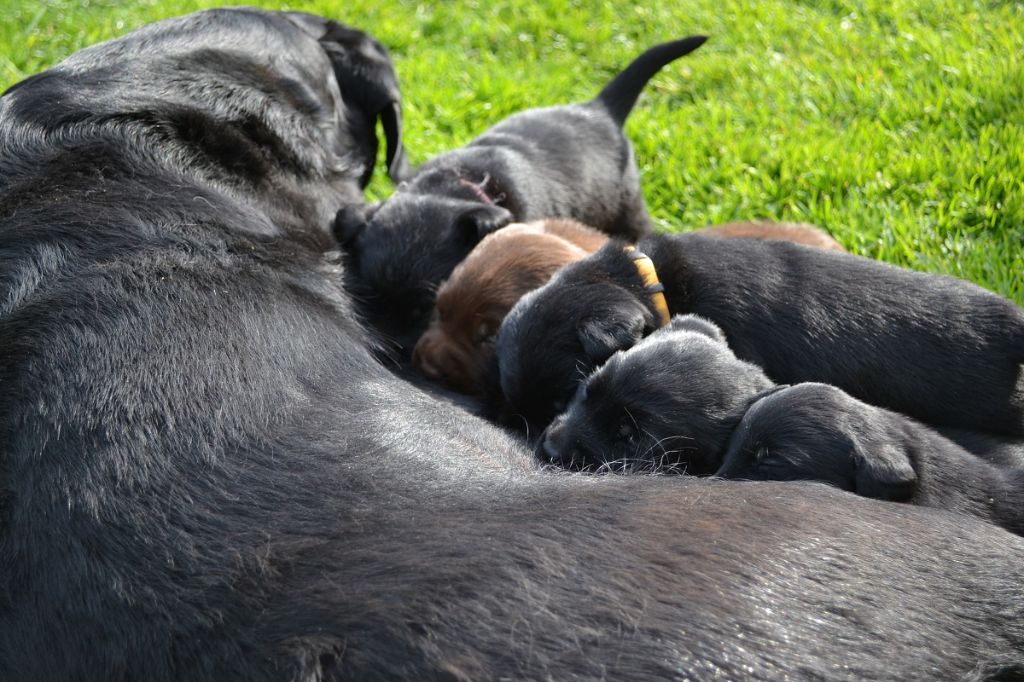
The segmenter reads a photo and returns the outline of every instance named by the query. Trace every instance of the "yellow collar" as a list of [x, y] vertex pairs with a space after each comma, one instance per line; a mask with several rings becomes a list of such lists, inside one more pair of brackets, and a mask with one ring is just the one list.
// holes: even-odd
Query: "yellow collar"
[[631, 258], [656, 309], [660, 319], [660, 326], [667, 326], [671, 318], [670, 312], [664, 292], [665, 288], [659, 279], [653, 262], [647, 255], [637, 250], [635, 246], [628, 245], [623, 249]]

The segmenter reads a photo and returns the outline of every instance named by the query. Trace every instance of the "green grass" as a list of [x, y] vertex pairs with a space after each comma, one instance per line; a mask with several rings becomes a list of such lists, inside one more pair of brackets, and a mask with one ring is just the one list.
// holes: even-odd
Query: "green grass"
[[[319, 0], [289, 6], [334, 17], [368, 30], [393, 50], [407, 106], [407, 147], [415, 162], [462, 144], [509, 113], [528, 107], [589, 99], [620, 66], [652, 43], [691, 33], [708, 33], [713, 39], [698, 52], [668, 67], [654, 80], [629, 121], [649, 205], [662, 230], [675, 230], [738, 219], [769, 218], [812, 222], [824, 227], [854, 252], [914, 268], [960, 275], [1024, 304], [1024, 3], [908, 0], [850, 2], [693, 0], [686, 3], [578, 0], [407, 3], [358, 0], [335, 2]], [[130, 3], [96, 0], [32, 2], [6, 0], [5, 20], [0, 28], [0, 88], [55, 63], [78, 48], [120, 34], [147, 22], [215, 4], [201, 0], [146, 0]], [[371, 197], [384, 197], [391, 189], [380, 175], [371, 187]], [[287, 7], [281, 3], [256, 1], [260, 7]]]

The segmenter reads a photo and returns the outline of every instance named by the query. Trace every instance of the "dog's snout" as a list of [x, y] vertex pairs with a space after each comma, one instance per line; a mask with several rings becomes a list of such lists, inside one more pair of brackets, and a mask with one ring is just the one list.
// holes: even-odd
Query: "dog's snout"
[[549, 425], [542, 436], [540, 450], [543, 459], [553, 464], [563, 464], [567, 450], [566, 445], [564, 419], [559, 417]]
[[438, 377], [438, 369], [431, 360], [428, 337], [425, 335], [419, 339], [413, 349], [412, 358], [413, 365], [429, 378], [435, 381]]
[[428, 378], [435, 381], [440, 381], [445, 378], [446, 372], [442, 339], [438, 339], [438, 334], [428, 331], [421, 336], [413, 349], [412, 358], [413, 364]]
[[556, 443], [546, 436], [541, 447], [543, 458], [553, 464], [560, 464], [562, 459], [562, 452]]

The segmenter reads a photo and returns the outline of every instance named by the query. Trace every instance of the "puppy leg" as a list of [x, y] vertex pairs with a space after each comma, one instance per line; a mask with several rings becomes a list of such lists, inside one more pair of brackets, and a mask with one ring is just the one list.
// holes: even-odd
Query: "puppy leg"
[[867, 497], [905, 502], [967, 513], [997, 523], [1018, 534], [1024, 534], [1024, 470], [1008, 466], [1000, 466], [976, 456], [934, 430], [906, 416], [869, 405], [828, 384], [804, 383], [769, 394], [751, 406], [732, 436], [718, 477], [758, 480], [819, 480]]

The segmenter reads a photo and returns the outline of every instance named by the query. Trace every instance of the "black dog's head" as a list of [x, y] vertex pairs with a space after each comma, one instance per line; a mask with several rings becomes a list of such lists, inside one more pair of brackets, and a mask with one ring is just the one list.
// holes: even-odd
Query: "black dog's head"
[[[362, 302], [367, 320], [382, 334], [398, 344], [402, 350], [410, 351], [429, 321], [436, 289], [484, 236], [512, 222], [512, 213], [490, 200], [477, 184], [446, 174], [425, 173], [381, 203], [370, 207], [348, 206], [339, 212], [335, 225], [335, 235], [348, 255], [352, 292]], [[452, 178], [448, 192], [423, 192], [422, 188], [433, 189], [443, 184], [445, 177]]]
[[629, 348], [658, 327], [656, 314], [643, 290], [643, 283], [631, 261], [622, 254], [623, 242], [613, 241], [592, 256], [566, 267], [546, 285], [521, 298], [502, 322], [496, 345], [501, 389], [504, 396], [503, 417], [511, 427], [523, 421], [530, 432], [539, 433], [565, 408], [580, 382], [618, 350]]
[[697, 475], [714, 472], [731, 433], [753, 397], [773, 386], [759, 367], [735, 358], [718, 327], [700, 317], [688, 315], [676, 316], [668, 326], [657, 331], [632, 348], [616, 353], [580, 385], [566, 412], [555, 419], [542, 436], [538, 452], [543, 459], [559, 465], [588, 468], [606, 466], [617, 469], [648, 470], [675, 468]]
[[388, 176], [396, 183], [405, 180], [410, 172], [402, 140], [402, 115], [398, 82], [388, 51], [370, 35], [360, 30], [313, 15], [299, 12], [286, 12], [285, 16], [317, 39], [331, 61], [342, 97], [347, 106], [345, 122], [352, 132], [352, 141], [362, 158], [369, 159], [359, 183], [363, 188], [369, 183], [377, 153], [376, 121], [379, 117], [385, 137]]
[[755, 480], [815, 480], [868, 497], [905, 502], [912, 495], [917, 478], [903, 443], [892, 436], [901, 432], [900, 427], [893, 428], [896, 415], [860, 402], [836, 387], [818, 383], [801, 383], [764, 396], [753, 403], [735, 430], [717, 475], [724, 478]]

